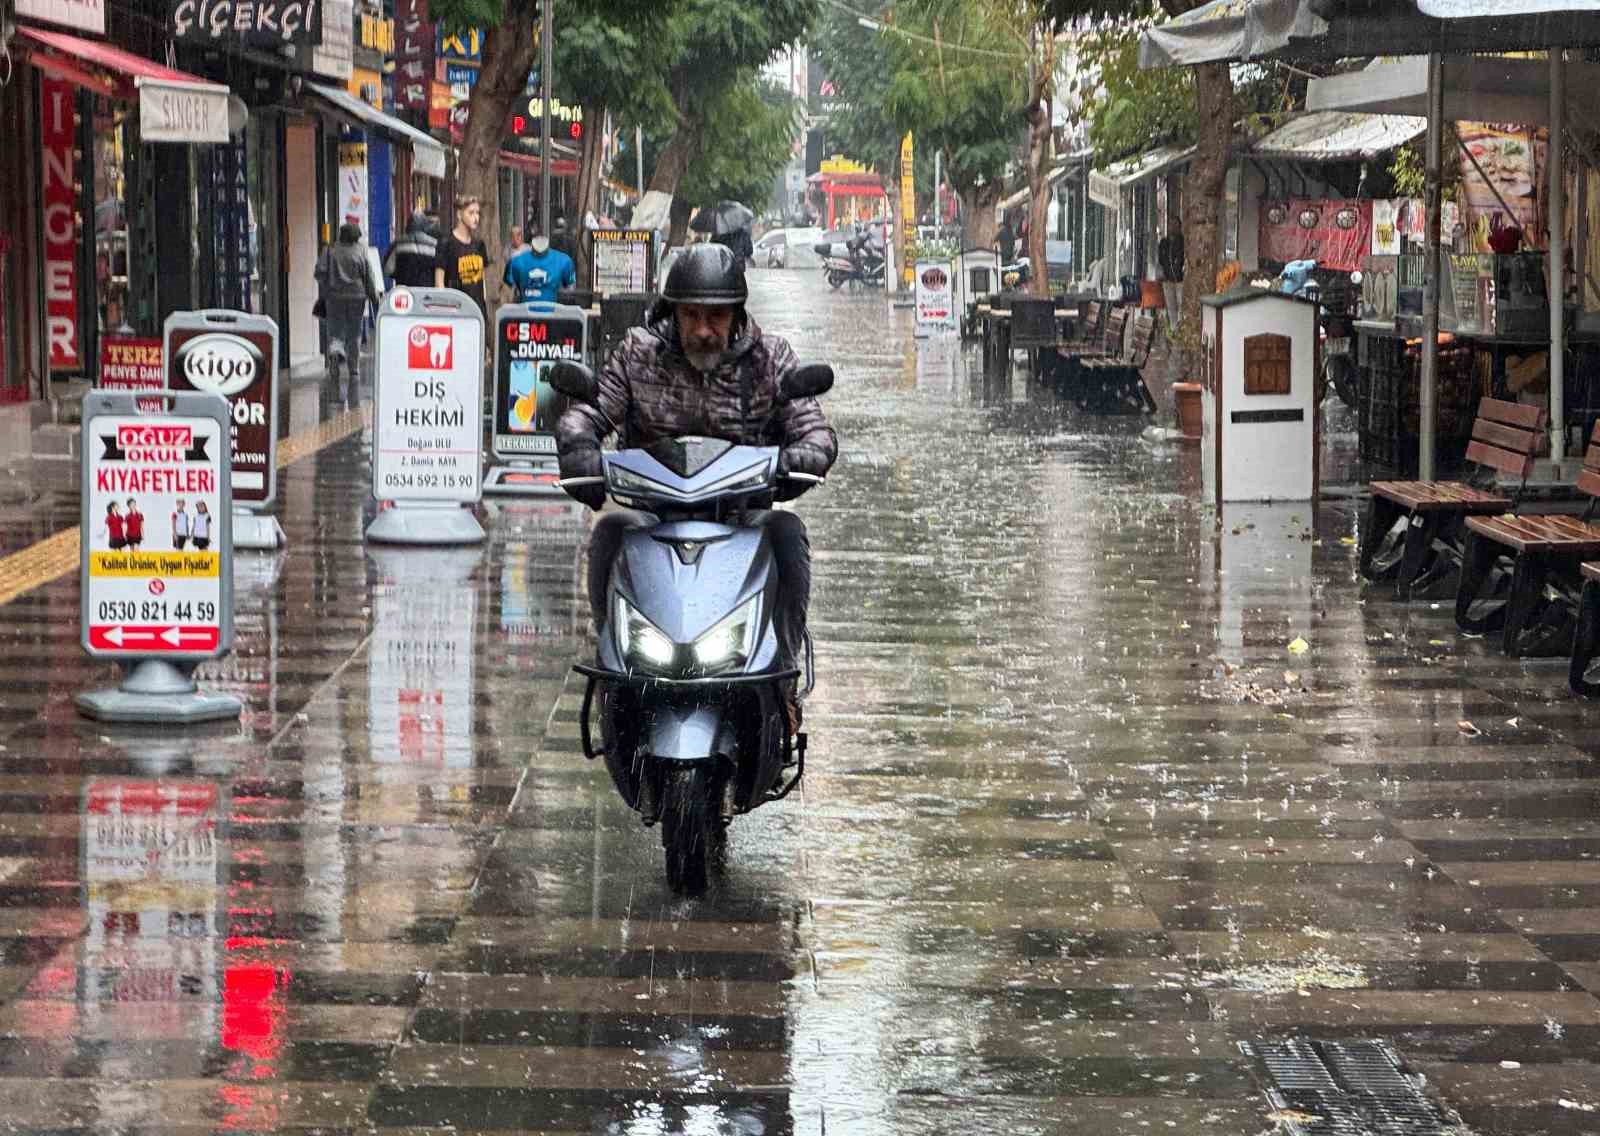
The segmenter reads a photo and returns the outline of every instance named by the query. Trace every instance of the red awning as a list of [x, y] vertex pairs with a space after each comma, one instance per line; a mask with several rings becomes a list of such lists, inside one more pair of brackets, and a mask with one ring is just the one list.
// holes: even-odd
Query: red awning
[[18, 25], [16, 35], [29, 42], [24, 45], [31, 64], [38, 69], [113, 98], [133, 99], [140, 78], [164, 83], [213, 87], [217, 85], [189, 74], [166, 67], [108, 44], [71, 35]]
[[145, 141], [172, 142], [227, 142], [228, 136], [229, 88], [167, 67], [102, 42], [21, 25], [16, 28], [16, 39], [31, 66], [52, 76], [108, 98], [141, 103], [141, 137]]
[[[523, 154], [501, 149], [498, 153], [498, 164], [503, 167], [519, 169], [531, 175], [537, 175], [541, 172], [542, 160], [540, 155]], [[576, 177], [578, 172], [578, 162], [574, 159], [564, 159], [557, 157], [551, 164], [551, 176], [556, 177]]]

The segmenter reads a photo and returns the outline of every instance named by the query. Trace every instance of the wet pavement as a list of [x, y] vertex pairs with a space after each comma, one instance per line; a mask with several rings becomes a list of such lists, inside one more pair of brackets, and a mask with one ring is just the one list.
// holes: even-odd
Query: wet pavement
[[818, 688], [807, 709], [812, 762], [800, 793], [734, 823], [727, 874], [698, 902], [667, 894], [656, 833], [642, 830], [577, 744], [580, 691], [566, 670], [588, 650], [579, 574], [584, 515], [556, 500], [490, 503], [484, 549], [390, 553], [363, 546], [368, 468], [359, 431], [290, 463], [280, 479], [286, 551], [238, 558], [238, 651], [203, 674], [247, 703], [241, 723], [175, 732], [109, 728], [77, 718], [70, 697], [111, 677], [77, 648], [77, 582], [69, 574], [0, 606], [0, 1131], [47, 1133], [1094, 1133], [1264, 1133], [1294, 1125], [1241, 1042], [1384, 1039], [1477, 1134], [1600, 1132], [1600, 781], [1600, 710], [1567, 696], [1560, 661], [1509, 662], [1456, 632], [1446, 606], [1401, 605], [1358, 586], [1351, 505], [1232, 508], [1220, 519], [1198, 505], [1198, 455], [1131, 420], [1083, 418], [1025, 379], [985, 380], [944, 344], [913, 345], [907, 315], [874, 296], [835, 295], [808, 274], [759, 273], [754, 305], [766, 326], [840, 371], [828, 404], [845, 452], [829, 483], [800, 503], [816, 548]]

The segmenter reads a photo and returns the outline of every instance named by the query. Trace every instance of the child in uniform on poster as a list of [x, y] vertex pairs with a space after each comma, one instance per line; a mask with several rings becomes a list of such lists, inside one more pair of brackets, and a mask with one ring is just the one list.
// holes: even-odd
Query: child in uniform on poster
[[125, 526], [125, 521], [116, 502], [110, 502], [107, 506], [106, 528], [110, 550], [119, 551], [126, 547]]
[[172, 543], [175, 550], [181, 551], [185, 548], [191, 533], [191, 519], [185, 508], [185, 500], [180, 498], [176, 502], [176, 508], [172, 515]]
[[127, 508], [124, 524], [126, 547], [136, 551], [142, 546], [144, 514], [140, 510], [135, 499], [130, 497], [126, 503]]
[[196, 549], [205, 550], [209, 548], [211, 533], [211, 518], [206, 504], [203, 500], [196, 503], [196, 511], [192, 520], [190, 531], [192, 543]]

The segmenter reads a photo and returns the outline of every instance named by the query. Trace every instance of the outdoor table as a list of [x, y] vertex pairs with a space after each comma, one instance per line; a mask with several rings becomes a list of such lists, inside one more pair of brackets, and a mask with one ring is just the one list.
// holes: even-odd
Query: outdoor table
[[[994, 309], [991, 304], [979, 303], [975, 310], [982, 323], [983, 363], [986, 371], [1003, 365], [1010, 355], [1010, 325], [1011, 313], [1009, 309]], [[1070, 324], [1078, 318], [1079, 308], [1054, 308], [1054, 315], [1059, 325], [1064, 324], [1069, 325], [1062, 329], [1063, 338], [1070, 338]]]

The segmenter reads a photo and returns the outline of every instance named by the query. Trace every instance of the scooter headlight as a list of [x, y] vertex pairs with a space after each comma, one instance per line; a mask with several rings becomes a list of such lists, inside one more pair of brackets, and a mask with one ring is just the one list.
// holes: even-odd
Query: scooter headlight
[[698, 638], [693, 645], [694, 662], [699, 668], [706, 671], [720, 671], [744, 664], [750, 657], [754, 649], [757, 626], [758, 598], [752, 597], [732, 613]]
[[616, 615], [615, 624], [619, 651], [624, 659], [641, 664], [649, 669], [659, 671], [671, 668], [677, 656], [677, 649], [673, 641], [619, 595], [616, 599]]

